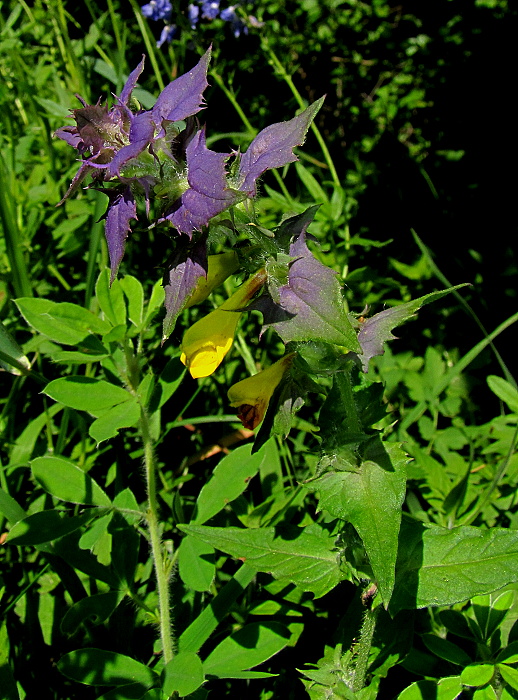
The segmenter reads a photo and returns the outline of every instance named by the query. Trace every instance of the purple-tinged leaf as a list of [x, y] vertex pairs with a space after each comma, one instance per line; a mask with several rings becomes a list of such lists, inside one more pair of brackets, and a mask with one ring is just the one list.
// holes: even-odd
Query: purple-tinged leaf
[[105, 149], [95, 156], [87, 160], [83, 161], [78, 171], [74, 177], [65, 195], [56, 206], [60, 206], [67, 199], [78, 189], [80, 184], [85, 178], [89, 174], [100, 179], [104, 176], [102, 172], [101, 174], [99, 169], [106, 168], [106, 164], [112, 157], [112, 153], [111, 149]]
[[[165, 304], [166, 314], [163, 325], [163, 342], [167, 339], [173, 330], [178, 316], [185, 305], [186, 300], [190, 297], [196, 287], [198, 280], [202, 277], [206, 277], [208, 266], [207, 259], [206, 240], [205, 238], [188, 249], [183, 248], [182, 253], [177, 255], [168, 274], [168, 284], [164, 285], [165, 295]], [[178, 246], [181, 247], [181, 239]]]
[[307, 247], [305, 232], [311, 220], [305, 213], [295, 218], [299, 221], [293, 223], [293, 231], [298, 233], [290, 246], [289, 253], [294, 259], [289, 268], [288, 284], [278, 287], [279, 306], [273, 303], [254, 306], [263, 312], [265, 326], [273, 326], [284, 342], [317, 340], [342, 346], [357, 353], [361, 351], [356, 334], [345, 312], [339, 283], [335, 272], [318, 261]]
[[152, 142], [154, 135], [154, 125], [150, 112], [142, 112], [134, 117], [131, 124], [129, 137], [130, 144], [122, 147], [115, 155], [107, 170], [108, 179], [119, 174], [120, 168], [137, 156]]
[[141, 62], [138, 65], [136, 69], [131, 72], [123, 88], [119, 98], [119, 103], [123, 105], [127, 105], [133, 91], [144, 68], [145, 57], [143, 54]]
[[186, 156], [189, 188], [181, 195], [181, 204], [170, 214], [165, 217], [181, 232], [190, 236], [194, 230], [199, 230], [209, 222], [211, 218], [227, 208], [237, 200], [238, 196], [234, 191], [230, 190], [226, 179], [225, 162], [230, 154], [217, 153], [208, 149], [205, 144], [205, 131], [197, 132], [186, 148]]
[[298, 159], [293, 153], [293, 148], [300, 145], [304, 142], [306, 134], [310, 125], [323, 102], [324, 96], [311, 105], [300, 114], [289, 121], [272, 124], [261, 131], [252, 142], [246, 152], [242, 155], [239, 170], [239, 190], [244, 192], [252, 198], [256, 193], [256, 180], [268, 169], [281, 167]]
[[179, 121], [200, 111], [203, 107], [203, 93], [208, 85], [206, 77], [208, 64], [211, 54], [210, 47], [192, 70], [173, 81], [166, 86], [159, 96], [152, 110], [153, 119], [158, 127], [164, 120], [173, 121]]
[[423, 306], [436, 300], [457, 289], [467, 286], [468, 282], [440, 291], [431, 293], [419, 298], [385, 310], [366, 320], [361, 326], [358, 338], [363, 354], [361, 358], [363, 371], [367, 373], [371, 357], [382, 355], [384, 351], [384, 342], [397, 338], [390, 332], [396, 327], [413, 318], [418, 310]]
[[110, 284], [115, 279], [119, 266], [124, 254], [126, 241], [128, 234], [131, 230], [129, 223], [131, 219], [137, 219], [136, 210], [136, 204], [132, 194], [130, 188], [126, 187], [122, 192], [118, 191], [112, 197], [106, 215], [105, 232], [110, 260], [111, 273]]
[[81, 142], [83, 143], [82, 139], [79, 134], [76, 126], [71, 125], [59, 128], [54, 132], [54, 136], [55, 136], [63, 140], [71, 146], [79, 150]]

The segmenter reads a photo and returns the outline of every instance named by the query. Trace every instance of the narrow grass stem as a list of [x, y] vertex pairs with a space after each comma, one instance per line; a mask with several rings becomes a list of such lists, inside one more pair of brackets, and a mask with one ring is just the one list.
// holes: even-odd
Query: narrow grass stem
[[174, 656], [169, 588], [169, 577], [160, 537], [158, 514], [158, 506], [156, 494], [156, 468], [153, 442], [150, 431], [149, 420], [146, 411], [142, 407], [140, 421], [140, 429], [144, 450], [144, 460], [148, 498], [147, 522], [150, 536], [151, 548], [157, 583], [159, 603], [160, 633], [162, 644], [164, 663], [167, 664]]

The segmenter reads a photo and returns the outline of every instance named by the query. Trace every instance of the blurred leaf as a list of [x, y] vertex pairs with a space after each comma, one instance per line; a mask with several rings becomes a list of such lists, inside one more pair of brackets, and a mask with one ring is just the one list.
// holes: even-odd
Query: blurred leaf
[[34, 478], [43, 489], [60, 500], [77, 504], [102, 506], [109, 507], [111, 503], [110, 499], [92, 478], [81, 469], [68, 461], [57, 457], [46, 456], [34, 459], [31, 463], [31, 470]]
[[36, 330], [56, 342], [71, 345], [78, 345], [91, 333], [106, 334], [110, 329], [110, 325], [89, 311], [77, 305], [66, 302], [57, 303], [41, 298], [27, 298], [14, 300], [25, 320]]
[[487, 382], [489, 387], [509, 408], [513, 412], [518, 413], [518, 390], [509, 382], [495, 375], [489, 375], [487, 378]]

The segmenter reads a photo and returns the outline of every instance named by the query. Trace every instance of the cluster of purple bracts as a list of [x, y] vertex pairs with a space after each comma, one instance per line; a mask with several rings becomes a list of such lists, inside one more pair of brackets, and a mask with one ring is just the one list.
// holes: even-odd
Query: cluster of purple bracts
[[[84, 106], [72, 111], [76, 124], [58, 129], [56, 135], [78, 150], [83, 160], [62, 202], [76, 191], [88, 174], [97, 188], [108, 182], [113, 184], [103, 189], [109, 199], [105, 220], [105, 231], [110, 260], [112, 282], [115, 277], [124, 254], [127, 237], [131, 231], [130, 221], [137, 218], [136, 197], [144, 197], [148, 214], [150, 199], [159, 199], [161, 212], [155, 223], [168, 222], [176, 230], [178, 239], [189, 243], [189, 253], [177, 255], [169, 273], [169, 283], [166, 287], [166, 308], [169, 321], [174, 319], [201, 276], [206, 274], [206, 252], [202, 234], [213, 217], [232, 206], [256, 195], [256, 180], [268, 169], [282, 166], [295, 160], [294, 147], [302, 144], [310, 124], [321, 105], [323, 97], [290, 121], [269, 125], [257, 135], [246, 152], [218, 153], [206, 148], [205, 129], [199, 127], [192, 117], [204, 108], [203, 93], [207, 86], [207, 70], [211, 53], [209, 48], [194, 68], [165, 87], [150, 110], [131, 111], [130, 106], [131, 95], [144, 68], [144, 58], [129, 76], [119, 97], [111, 108], [101, 104], [89, 105], [79, 98]], [[234, 158], [230, 174], [227, 162]]]

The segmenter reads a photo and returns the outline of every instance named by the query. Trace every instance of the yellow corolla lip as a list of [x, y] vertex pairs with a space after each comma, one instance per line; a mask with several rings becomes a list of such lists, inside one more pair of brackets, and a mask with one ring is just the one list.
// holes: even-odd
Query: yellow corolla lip
[[187, 367], [194, 378], [207, 377], [215, 371], [231, 348], [242, 309], [266, 280], [266, 274], [264, 270], [260, 270], [240, 287], [223, 305], [195, 323], [185, 332], [181, 345], [181, 362]]
[[229, 389], [228, 396], [231, 406], [238, 408], [238, 416], [245, 427], [252, 430], [262, 421], [272, 395], [292, 363], [296, 353], [290, 353], [265, 370], [238, 382]]
[[239, 260], [236, 252], [229, 252], [213, 255], [209, 255], [207, 259], [208, 266], [207, 271], [207, 276], [200, 278], [193, 292], [185, 304], [186, 309], [205, 300], [213, 290], [221, 284], [232, 274], [237, 271], [239, 264]]

